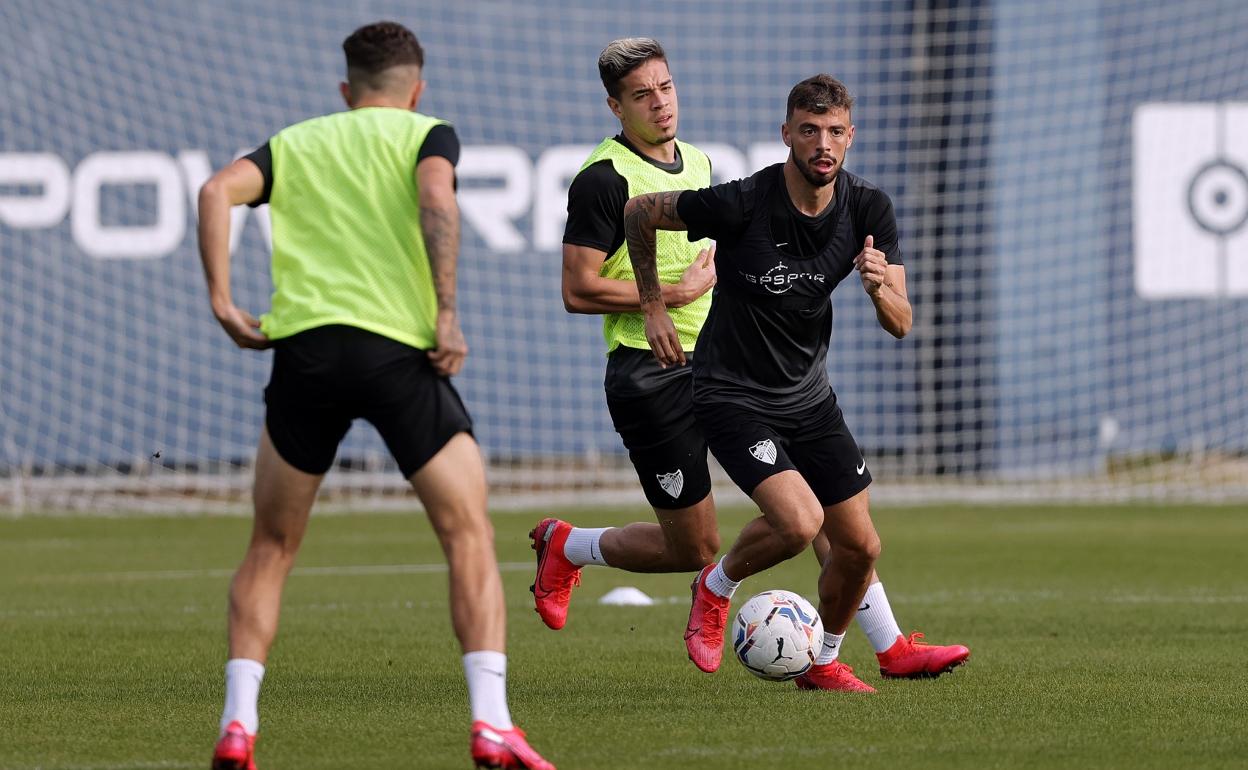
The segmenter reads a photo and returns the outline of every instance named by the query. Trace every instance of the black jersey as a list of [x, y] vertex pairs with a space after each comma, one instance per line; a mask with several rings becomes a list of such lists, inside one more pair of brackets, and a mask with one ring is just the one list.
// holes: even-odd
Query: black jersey
[[841, 169], [836, 178], [833, 198], [826, 210], [811, 218], [798, 211], [786, 191], [782, 164], [775, 164], [745, 179], [681, 194], [676, 208], [690, 239], [715, 238], [717, 279], [711, 310], [700, 336], [693, 366], [695, 399], [704, 402], [727, 401], [756, 409], [788, 413], [826, 398], [830, 390], [826, 370], [826, 359], [832, 324], [831, 291], [853, 271], [853, 261], [869, 234], [891, 264], [901, 264], [894, 213], [889, 197], [865, 180]]

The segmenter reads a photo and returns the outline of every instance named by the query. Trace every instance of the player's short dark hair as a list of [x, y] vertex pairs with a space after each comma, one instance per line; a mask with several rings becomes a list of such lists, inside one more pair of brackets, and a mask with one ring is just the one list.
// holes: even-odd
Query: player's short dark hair
[[832, 109], [842, 108], [847, 112], [852, 112], [854, 101], [846, 86], [839, 80], [828, 74], [819, 74], [799, 82], [790, 92], [787, 103], [786, 121], [791, 119], [795, 110], [799, 109], [816, 114], [822, 114]]
[[620, 94], [620, 83], [624, 77], [647, 62], [656, 59], [667, 62], [665, 51], [656, 39], [636, 37], [614, 40], [603, 49], [598, 60], [598, 67], [601, 79], [605, 89], [611, 97], [618, 98]]
[[348, 80], [352, 83], [379, 90], [387, 85], [383, 73], [397, 66], [410, 66], [423, 67], [424, 61], [423, 49], [414, 34], [404, 25], [390, 21], [382, 21], [360, 27], [344, 40], [342, 47], [346, 56]]

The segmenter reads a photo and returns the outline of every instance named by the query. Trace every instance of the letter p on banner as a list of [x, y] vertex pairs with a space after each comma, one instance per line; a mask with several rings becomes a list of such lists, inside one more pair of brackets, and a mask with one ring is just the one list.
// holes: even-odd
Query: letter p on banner
[[1248, 103], [1150, 103], [1137, 106], [1133, 120], [1133, 190], [1134, 284], [1138, 295], [1148, 300], [1248, 296]]

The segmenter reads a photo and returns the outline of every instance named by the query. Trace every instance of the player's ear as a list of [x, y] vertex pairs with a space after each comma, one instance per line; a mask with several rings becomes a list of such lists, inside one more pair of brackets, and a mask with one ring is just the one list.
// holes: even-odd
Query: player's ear
[[855, 133], [855, 126], [851, 124], [848, 131], [848, 135], [846, 145], [847, 150], [852, 144]]
[[611, 112], [619, 119], [623, 119], [621, 104], [617, 99], [611, 96], [608, 96], [606, 101]]
[[782, 140], [786, 147], [791, 147], [791, 138], [787, 121], [781, 124], [781, 130]]
[[340, 94], [349, 109], [352, 105], [350, 85], [347, 81], [342, 81], [339, 85]]
[[423, 93], [426, 83], [423, 79], [415, 82], [412, 88], [409, 101], [408, 110], [415, 110]]

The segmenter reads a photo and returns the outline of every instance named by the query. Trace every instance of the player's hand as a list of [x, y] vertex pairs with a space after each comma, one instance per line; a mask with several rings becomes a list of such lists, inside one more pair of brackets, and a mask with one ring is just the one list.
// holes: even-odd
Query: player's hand
[[214, 307], [214, 315], [229, 336], [240, 348], [260, 350], [266, 349], [272, 346], [272, 341], [259, 331], [260, 322], [248, 312], [230, 303], [218, 309]]
[[454, 311], [440, 311], [437, 317], [436, 334], [437, 346], [427, 354], [437, 374], [450, 377], [458, 373], [462, 368], [468, 349], [457, 315]]
[[685, 300], [681, 306], [693, 302], [714, 287], [717, 277], [714, 259], [715, 251], [715, 243], [702, 251], [683, 273], [678, 285]]
[[884, 253], [873, 247], [873, 236], [867, 235], [863, 249], [854, 259], [854, 266], [859, 272], [865, 291], [873, 298], [883, 289], [887, 263]]
[[687, 361], [677, 332], [670, 316], [663, 307], [653, 312], [646, 310], [645, 329], [648, 343], [657, 360], [662, 368], [666, 368], [671, 365], [684, 365]]

